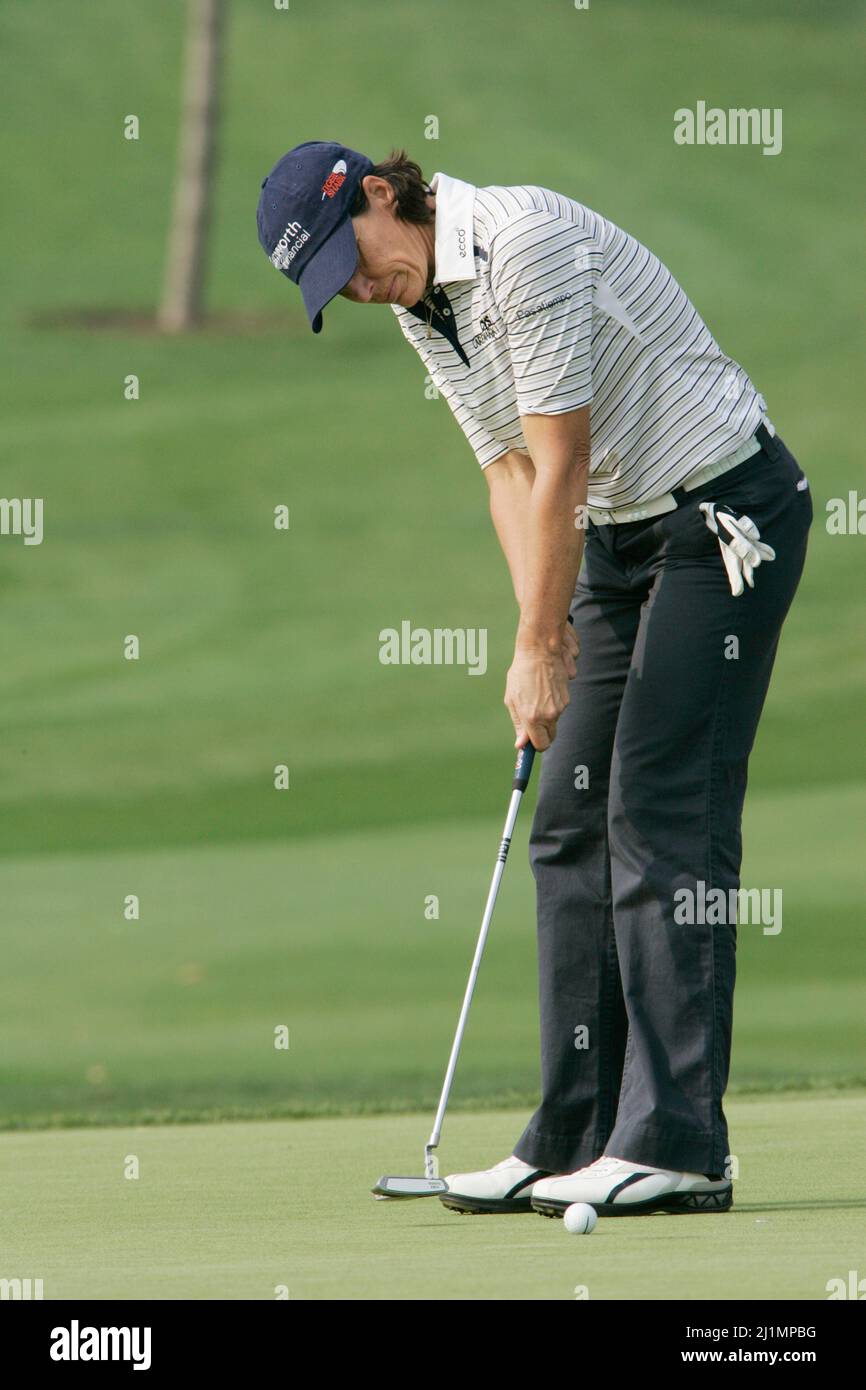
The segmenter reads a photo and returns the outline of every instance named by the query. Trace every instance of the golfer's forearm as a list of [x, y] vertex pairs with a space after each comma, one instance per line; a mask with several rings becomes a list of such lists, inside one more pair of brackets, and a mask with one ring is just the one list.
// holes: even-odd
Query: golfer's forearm
[[491, 493], [491, 518], [511, 575], [518, 607], [523, 601], [528, 520], [535, 471], [530, 458], [514, 449], [510, 450], [485, 469], [485, 477]]
[[522, 605], [525, 580], [525, 571], [528, 518], [532, 488], [531, 475], [523, 471], [517, 471], [497, 480], [490, 493], [490, 513], [500, 545], [508, 565], [518, 606]]
[[583, 549], [583, 528], [575, 525], [577, 509], [586, 503], [587, 473], [585, 468], [573, 463], [565, 466], [536, 471], [527, 514], [524, 569], [522, 586], [521, 613], [516, 642], [517, 647], [558, 651], [573, 594]]

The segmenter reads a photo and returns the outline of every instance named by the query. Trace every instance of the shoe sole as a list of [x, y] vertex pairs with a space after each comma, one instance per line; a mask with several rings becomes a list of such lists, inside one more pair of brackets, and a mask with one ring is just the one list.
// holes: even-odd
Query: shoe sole
[[[476, 1198], [449, 1193], [439, 1196], [440, 1202], [449, 1209], [461, 1214], [512, 1214], [531, 1213], [533, 1209], [531, 1198], [499, 1199], [490, 1199]], [[560, 1211], [555, 1215], [562, 1215]]]
[[[639, 1216], [661, 1212], [669, 1214], [690, 1214], [710, 1212], [725, 1212], [731, 1210], [733, 1205], [732, 1189], [720, 1192], [706, 1193], [687, 1193], [673, 1194], [640, 1202], [627, 1204], [605, 1203], [591, 1203], [598, 1216]], [[534, 1211], [546, 1217], [561, 1218], [572, 1202], [545, 1198], [533, 1198], [530, 1203]]]

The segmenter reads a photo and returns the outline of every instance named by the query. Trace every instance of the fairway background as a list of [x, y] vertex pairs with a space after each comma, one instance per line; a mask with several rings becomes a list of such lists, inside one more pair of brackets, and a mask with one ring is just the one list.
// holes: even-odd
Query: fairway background
[[[751, 770], [743, 883], [784, 889], [784, 928], [777, 937], [742, 928], [731, 1089], [862, 1085], [861, 992], [864, 654], [863, 537], [826, 535], [825, 500], [863, 490], [858, 183], [862, 6], [792, 0], [570, 4], [294, 0], [287, 14], [255, 0], [232, 1], [209, 300], [217, 319], [206, 332], [172, 341], [143, 330], [76, 327], [77, 311], [152, 311], [158, 297], [174, 167], [183, 12], [176, 0], [93, 0], [76, 13], [8, 0], [0, 20], [4, 254], [0, 257], [3, 495], [45, 498], [44, 545], [0, 538], [0, 899], [2, 918], [0, 1125], [428, 1108], [437, 1090], [510, 784], [511, 736], [501, 697], [516, 615], [478, 469], [444, 402], [425, 399], [423, 370], [388, 313], [333, 304], [321, 337], [311, 335], [296, 291], [266, 265], [253, 219], [261, 177], [291, 144], [337, 138], [378, 158], [403, 143], [430, 176], [439, 169], [477, 183], [538, 182], [586, 202], [650, 245], [683, 284], [725, 349], [747, 368], [812, 483], [816, 516], [805, 579], [787, 626]], [[459, 1106], [532, 1105], [537, 1084], [534, 933], [524, 814], [457, 1081]], [[417, 625], [488, 629], [489, 672], [381, 667], [377, 633], [407, 618]], [[673, 111], [697, 104], [783, 108], [783, 152], [674, 145]], [[123, 898], [141, 894], [141, 921], [124, 921]], [[290, 765], [291, 790], [273, 790], [274, 764]], [[122, 660], [125, 634], [141, 637], [141, 660]], [[273, 508], [291, 507], [291, 531], [273, 530]], [[126, 374], [141, 377], [141, 400], [123, 400]], [[289, 1026], [290, 1051], [274, 1052], [273, 1028]], [[424, 920], [424, 897], [439, 894], [440, 920]], [[140, 141], [122, 138], [128, 113], [141, 120]], [[429, 114], [440, 119], [439, 141], [422, 138]]]

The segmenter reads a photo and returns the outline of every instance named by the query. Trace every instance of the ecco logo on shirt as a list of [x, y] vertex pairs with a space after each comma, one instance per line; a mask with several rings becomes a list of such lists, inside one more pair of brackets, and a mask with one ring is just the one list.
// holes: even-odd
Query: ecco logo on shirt
[[465, 228], [457, 228], [456, 233], [458, 245], [458, 253], [461, 258], [466, 258], [467, 254], [467, 241]]
[[480, 329], [479, 333], [475, 335], [472, 340], [474, 347], [481, 347], [485, 343], [500, 336], [500, 331], [494, 324], [489, 314], [483, 314], [480, 320]]
[[560, 303], [570, 300], [573, 296], [571, 292], [566, 292], [551, 299], [541, 301], [536, 305], [526, 310], [518, 309], [516, 315], [517, 319], [524, 319], [551, 308]]

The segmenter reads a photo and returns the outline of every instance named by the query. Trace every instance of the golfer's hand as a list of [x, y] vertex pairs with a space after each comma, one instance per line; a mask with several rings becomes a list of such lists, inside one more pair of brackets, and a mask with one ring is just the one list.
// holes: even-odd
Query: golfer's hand
[[577, 670], [577, 659], [579, 655], [579, 640], [574, 628], [570, 622], [566, 622], [564, 629], [564, 634], [562, 648], [562, 656], [569, 681], [575, 677]]
[[568, 682], [569, 676], [569, 664], [573, 667], [575, 658], [570, 645], [567, 657], [565, 650], [566, 640], [564, 636], [562, 648], [554, 654], [544, 650], [523, 647], [516, 650], [513, 662], [508, 672], [504, 702], [512, 718], [516, 735], [515, 746], [519, 748], [530, 742], [539, 751], [546, 749], [554, 740], [557, 720], [569, 702]]

